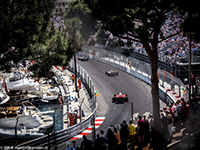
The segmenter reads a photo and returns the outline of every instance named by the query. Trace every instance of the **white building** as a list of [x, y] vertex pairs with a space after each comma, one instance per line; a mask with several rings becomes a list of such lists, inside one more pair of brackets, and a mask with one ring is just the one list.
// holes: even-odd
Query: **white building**
[[71, 0], [57, 0], [55, 3], [55, 10], [52, 12], [55, 13], [66, 12], [68, 10], [68, 6], [69, 2], [73, 1]]

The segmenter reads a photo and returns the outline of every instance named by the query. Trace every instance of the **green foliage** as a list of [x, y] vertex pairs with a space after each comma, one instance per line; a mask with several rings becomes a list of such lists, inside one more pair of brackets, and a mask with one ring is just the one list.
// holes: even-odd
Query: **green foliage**
[[97, 43], [101, 45], [105, 45], [107, 40], [108, 40], [108, 36], [109, 37], [105, 32], [105, 29], [104, 31], [101, 27], [96, 34], [97, 42]]
[[66, 29], [67, 32], [69, 37], [68, 44], [68, 48], [75, 52], [81, 51], [83, 46], [85, 45], [85, 40], [83, 39], [81, 33], [80, 35], [80, 31], [82, 23], [78, 18], [74, 18], [70, 19], [66, 19], [64, 23], [65, 23]]
[[25, 0], [27, 1], [19, 0], [12, 0], [8, 1], [2, 0], [0, 2], [0, 21], [1, 19], [0, 28], [0, 58], [1, 56], [0, 63], [1, 65], [0, 70], [9, 70], [12, 65], [11, 62], [12, 60], [15, 64], [16, 63], [23, 59], [23, 58], [28, 57], [31, 53], [26, 49], [30, 43], [32, 43], [37, 42], [34, 40], [35, 36], [39, 37], [39, 39], [42, 39], [43, 35], [46, 30], [49, 21], [50, 15], [54, 7], [54, 1], [56, 0]]
[[83, 39], [86, 41], [90, 38], [90, 36], [95, 34], [96, 30], [96, 21], [93, 16], [92, 17], [91, 11], [87, 6], [86, 4], [82, 3], [82, 0], [74, 0], [69, 3], [68, 10], [65, 14], [64, 17], [64, 19], [67, 19], [78, 18], [82, 24], [80, 29], [80, 33], [81, 33]]
[[34, 60], [35, 61], [33, 65], [29, 68], [33, 72], [36, 77], [49, 77], [52, 75], [50, 71], [52, 66], [67, 66], [72, 57], [76, 52], [81, 51], [81, 50], [85, 43], [82, 39], [80, 34], [79, 31], [81, 27], [81, 22], [76, 18], [72, 18], [74, 19], [69, 19], [65, 20], [65, 24], [66, 28], [61, 28], [61, 27], [57, 29], [53, 24], [49, 24], [49, 26], [46, 31], [41, 41], [40, 42], [37, 36], [35, 40], [39, 42], [32, 44], [28, 48], [32, 53], [31, 57], [29, 57], [30, 60]]
[[36, 77], [49, 77], [51, 68], [54, 64], [54, 66], [60, 65], [61, 66], [66, 66], [70, 60], [74, 53], [75, 52], [68, 48], [69, 42], [69, 37], [67, 37], [66, 32], [63, 28], [56, 29], [53, 24], [50, 24], [45, 33], [42, 40], [40, 41], [39, 42], [39, 37], [35, 37], [36, 42], [38, 43], [30, 44], [28, 48], [31, 53], [31, 55], [27, 58], [30, 60], [34, 60], [34, 64], [28, 69], [32, 71]]
[[58, 66], [56, 65], [64, 66], [68, 65], [69, 61], [76, 52], [80, 51], [85, 43], [82, 38], [79, 32], [81, 28], [81, 21], [75, 18], [65, 21], [66, 29], [60, 27], [57, 29], [50, 21], [51, 13], [54, 8], [54, 4], [55, 0], [35, 0], [19, 1], [15, 0], [9, 1], [4, 1], [0, 0], [0, 18], [2, 22], [0, 24], [0, 57], [1, 57], [0, 61], [1, 65], [0, 70], [4, 70], [8, 71], [12, 66], [12, 62], [17, 63], [24, 60], [34, 60], [34, 64], [29, 68], [34, 74], [35, 77], [52, 77], [51, 68], [53, 65]]
[[122, 38], [127, 39], [131, 41], [135, 41], [143, 43], [151, 43], [152, 45], [156, 42], [152, 40], [157, 40], [156, 43], [158, 43], [158, 39], [152, 37], [156, 37], [161, 32], [160, 29], [163, 24], [165, 20], [165, 13], [169, 12], [175, 8], [177, 2], [170, 0], [134, 0], [108, 0], [110, 1], [104, 0], [84, 0], [84, 1], [92, 11], [93, 15], [100, 21], [103, 26], [104, 30], [109, 30], [113, 35]]

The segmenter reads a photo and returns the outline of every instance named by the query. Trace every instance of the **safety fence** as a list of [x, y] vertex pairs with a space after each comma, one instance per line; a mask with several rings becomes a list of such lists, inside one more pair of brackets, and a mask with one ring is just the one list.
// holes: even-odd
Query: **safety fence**
[[[93, 97], [94, 96], [95, 88], [93, 83], [90, 77], [86, 71], [78, 64], [76, 64], [77, 66], [76, 71], [77, 69], [77, 78], [81, 79], [81, 81], [84, 85], [87, 90], [88, 94], [89, 92], [90, 97]], [[68, 65], [68, 69], [72, 72], [75, 73], [74, 60], [72, 60], [69, 66]]]
[[[85, 55], [90, 58], [95, 57], [95, 59], [100, 60], [98, 61], [105, 62], [107, 59], [107, 62], [106, 63], [112, 66], [118, 65], [117, 66], [117, 68], [122, 68], [122, 70], [126, 70], [128, 66], [133, 68], [137, 71], [147, 74], [147, 76], [151, 76], [151, 68], [150, 63], [134, 58], [135, 57], [131, 55], [128, 57], [122, 55], [122, 51], [114, 52], [116, 51], [110, 51], [103, 49], [96, 48], [94, 47], [89, 47], [87, 46], [83, 48], [83, 55]], [[173, 83], [172, 90], [174, 86], [180, 87], [178, 86], [184, 86], [183, 82], [178, 78], [172, 74], [164, 70], [159, 68], [158, 71], [159, 75], [160, 73], [160, 78], [165, 84], [165, 82], [170, 85]], [[170, 68], [172, 67], [170, 66], [169, 66]]]
[[[83, 56], [109, 65], [126, 72], [151, 85], [151, 71], [150, 64], [139, 60], [132, 57], [126, 57], [119, 53], [109, 51], [102, 49], [85, 47], [81, 53], [80, 51], [77, 55]], [[173, 94], [169, 92], [166, 95], [166, 90], [164, 87], [165, 83], [169, 85], [171, 90], [178, 90], [179, 95], [181, 96], [181, 91], [183, 87], [184, 89], [184, 85], [181, 80], [177, 78], [173, 75], [163, 70], [159, 69], [158, 71], [158, 75], [160, 79], [160, 87], [159, 96], [163, 102], [168, 103], [171, 101], [176, 101], [177, 99]]]
[[[48, 147], [48, 149], [54, 145], [57, 144], [63, 143], [63, 142], [68, 140], [81, 132], [86, 129], [89, 125], [94, 124], [96, 114], [97, 110], [96, 100], [96, 96], [94, 93], [95, 88], [91, 79], [87, 72], [79, 65], [77, 64], [77, 76], [79, 79], [80, 77], [83, 84], [84, 84], [88, 92], [89, 94], [90, 92], [90, 98], [91, 99], [87, 100], [92, 102], [92, 111], [90, 115], [83, 121], [66, 129], [61, 130], [35, 139], [22, 143], [16, 146], [16, 149], [25, 146], [33, 146]], [[74, 66], [74, 62], [73, 59], [68, 67], [68, 69], [74, 73], [75, 71]]]

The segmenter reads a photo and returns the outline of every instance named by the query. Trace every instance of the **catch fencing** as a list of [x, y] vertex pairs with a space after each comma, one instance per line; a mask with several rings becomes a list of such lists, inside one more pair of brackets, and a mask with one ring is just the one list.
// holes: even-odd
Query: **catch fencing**
[[[127, 57], [118, 52], [113, 52], [108, 50], [102, 49], [104, 48], [88, 47], [87, 46], [83, 48], [82, 52], [79, 52], [77, 55], [86, 57], [114, 67], [121, 70], [126, 72], [151, 85], [151, 67], [149, 63], [139, 60], [131, 56]], [[172, 94], [169, 91], [166, 95], [166, 92], [165, 85], [168, 85], [171, 90], [175, 90], [178, 91], [178, 92], [181, 97], [181, 91], [183, 87], [184, 89], [184, 85], [180, 79], [171, 74], [164, 70], [160, 69], [158, 69], [159, 83], [160, 93], [159, 91], [159, 96], [165, 103], [169, 103], [171, 101], [175, 101], [176, 97]]]

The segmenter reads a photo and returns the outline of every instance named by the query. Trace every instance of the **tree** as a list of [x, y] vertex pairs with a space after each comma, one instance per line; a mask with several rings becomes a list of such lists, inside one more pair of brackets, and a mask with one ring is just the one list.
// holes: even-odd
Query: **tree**
[[104, 29], [100, 28], [97, 32], [96, 34], [97, 42], [97, 43], [101, 45], [105, 45], [107, 41], [109, 36], [106, 34]]
[[52, 66], [67, 66], [72, 57], [76, 52], [81, 51], [81, 50], [85, 43], [81, 36], [79, 31], [81, 27], [81, 23], [79, 19], [75, 18], [71, 19], [66, 19], [64, 23], [66, 27], [63, 27], [55, 28], [54, 24], [50, 23], [44, 35], [43, 34], [43, 39], [39, 40], [37, 36], [36, 35], [35, 40], [39, 42], [29, 45], [28, 50], [29, 48], [31, 52], [33, 52], [31, 56], [30, 55], [29, 60], [34, 60], [34, 64], [28, 68], [34, 73], [35, 77], [50, 77], [52, 76], [51, 69]]
[[69, 39], [68, 44], [68, 49], [72, 50], [75, 53], [81, 51], [83, 46], [84, 46], [86, 42], [82, 37], [81, 32], [80, 34], [80, 30], [82, 26], [82, 22], [77, 18], [73, 18], [71, 19], [66, 19], [65, 22], [66, 30], [68, 34]]
[[55, 28], [54, 24], [50, 23], [46, 31], [41, 40], [38, 39], [40, 38], [36, 36], [35, 39], [38, 43], [30, 44], [28, 47], [29, 51], [30, 49], [31, 55], [26, 59], [30, 60], [34, 60], [34, 64], [29, 67], [29, 70], [33, 72], [35, 77], [50, 77], [52, 76], [51, 69], [52, 66], [58, 66], [56, 65], [63, 66], [67, 66], [69, 62], [73, 55], [74, 55], [75, 51], [69, 48], [70, 40], [65, 29], [60, 27], [59, 28]]
[[86, 42], [90, 37], [92, 35], [94, 35], [97, 29], [96, 28], [96, 21], [93, 16], [92, 17], [91, 11], [87, 6], [86, 4], [82, 3], [82, 0], [74, 0], [69, 3], [68, 10], [64, 15], [64, 19], [70, 19], [77, 18], [79, 19], [81, 23], [80, 32], [82, 36], [82, 37]]
[[[16, 64], [19, 62], [25, 64], [25, 60], [34, 60], [34, 64], [29, 67], [29, 70], [33, 72], [35, 77], [52, 77], [51, 68], [54, 65], [66, 66], [69, 62], [73, 55], [83, 47], [84, 43], [79, 32], [81, 23], [76, 21], [69, 26], [66, 27], [66, 29], [62, 27], [56, 28], [52, 22], [50, 22], [51, 13], [54, 8], [54, 4], [55, 0], [35, 0], [19, 1], [13, 0], [11, 1], [1, 1], [0, 10], [1, 14], [0, 15], [2, 22], [0, 25], [0, 49], [1, 47], [0, 55], [1, 59], [0, 60], [1, 66], [0, 70], [4, 70], [8, 71], [12, 66], [13, 63]], [[74, 31], [73, 34], [69, 32]], [[77, 25], [78, 23], [78, 29], [76, 25]]]
[[10, 0], [8, 1], [0, 0], [0, 21], [1, 19], [0, 28], [0, 63], [1, 65], [0, 70], [4, 70], [8, 71], [11, 68], [12, 64], [11, 62], [16, 63], [20, 61], [24, 58], [30, 56], [31, 53], [26, 49], [30, 43], [32, 43], [37, 42], [33, 39], [36, 35], [41, 39], [48, 25], [49, 19], [53, 9], [54, 9], [54, 4], [55, 0], [28, 0], [24, 1], [20, 0], [21, 1], [15, 0]]
[[[158, 48], [157, 50], [158, 43], [163, 41], [170, 37], [180, 33], [182, 30], [178, 30], [172, 34], [168, 35], [165, 35], [162, 27], [166, 19], [166, 14], [173, 10], [177, 5], [178, 1], [168, 0], [122, 0], [108, 0], [110, 1], [104, 0], [86, 0], [84, 1], [92, 11], [94, 16], [101, 22], [106, 30], [108, 30], [115, 36], [132, 41], [138, 42], [142, 43], [148, 55], [150, 61], [152, 74], [151, 79], [152, 90], [151, 90], [153, 102], [153, 109], [155, 128], [155, 133], [159, 133], [154, 138], [156, 144], [160, 143], [161, 128], [160, 113], [159, 97], [158, 78], [157, 74], [158, 64]], [[177, 27], [179, 25], [175, 24], [173, 27]], [[160, 149], [159, 145], [158, 147], [154, 149]]]

